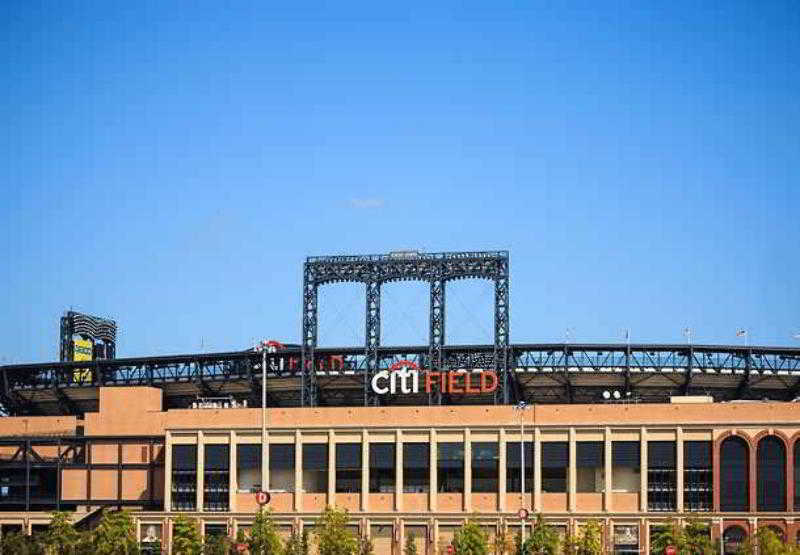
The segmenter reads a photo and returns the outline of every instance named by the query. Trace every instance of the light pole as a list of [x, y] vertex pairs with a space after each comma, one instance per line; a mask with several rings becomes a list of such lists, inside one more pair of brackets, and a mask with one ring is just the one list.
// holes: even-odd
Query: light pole
[[738, 330], [737, 329], [736, 336], [739, 337], [744, 337], [745, 347], [749, 347], [749, 330], [743, 328]]
[[[261, 429], [262, 453], [262, 482], [264, 482], [263, 478], [264, 474], [264, 466], [266, 462], [265, 452], [267, 449], [267, 421], [266, 398], [266, 376], [267, 354], [270, 349], [268, 340], [263, 340], [260, 344], [256, 344], [254, 350], [261, 353], [262, 357], [261, 367], [262, 381], [262, 394]], [[268, 484], [261, 483], [261, 491], [268, 491]]]
[[[521, 484], [520, 488], [521, 492], [521, 508], [520, 515], [525, 514], [527, 517], [527, 512], [525, 498], [525, 480], [524, 429], [524, 412], [530, 408], [524, 401], [522, 401], [512, 408], [520, 413], [520, 451], [521, 473]], [[521, 518], [521, 540], [524, 544], [525, 538], [525, 518]]]
[[684, 335], [687, 339], [687, 344], [691, 346], [692, 342], [692, 337], [693, 331], [691, 328], [687, 327], [683, 329], [683, 333]]

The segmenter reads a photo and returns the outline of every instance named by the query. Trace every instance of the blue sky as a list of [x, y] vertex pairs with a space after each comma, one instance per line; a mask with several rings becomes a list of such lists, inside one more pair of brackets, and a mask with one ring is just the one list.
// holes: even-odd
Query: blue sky
[[[697, 342], [734, 343], [737, 327], [749, 327], [753, 343], [789, 345], [800, 328], [800, 9], [795, 1], [766, 2], [401, 2], [397, 3], [149, 2], [4, 2], [0, 8], [0, 180], [3, 190], [0, 206], [0, 362], [50, 360], [57, 356], [58, 317], [68, 307], [114, 317], [121, 323], [120, 356], [240, 349], [257, 337], [299, 341], [302, 264], [306, 255], [376, 253], [412, 248], [426, 251], [508, 249], [511, 254], [511, 341], [560, 341], [572, 326], [575, 341], [619, 341], [622, 328], [631, 328], [633, 341], [682, 342], [681, 329], [691, 326]], [[492, 290], [487, 282], [458, 282], [447, 289], [449, 343], [490, 342]], [[427, 291], [422, 284], [387, 285], [383, 297], [384, 344], [427, 343]], [[324, 288], [321, 295], [320, 343], [358, 345], [363, 343], [363, 289], [355, 285]]]

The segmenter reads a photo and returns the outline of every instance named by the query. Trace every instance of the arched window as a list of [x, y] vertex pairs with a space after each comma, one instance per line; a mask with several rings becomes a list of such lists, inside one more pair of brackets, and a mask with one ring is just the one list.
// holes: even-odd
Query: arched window
[[747, 443], [741, 438], [733, 436], [723, 440], [720, 452], [720, 507], [722, 511], [739, 511], [744, 512], [749, 510], [749, 451]]
[[[800, 441], [795, 441], [794, 448], [794, 507], [795, 511], [800, 510]], [[798, 545], [800, 545], [800, 539], [798, 539]]]
[[768, 525], [768, 529], [773, 532], [778, 539], [780, 539], [781, 542], [785, 543], [786, 540], [784, 531], [779, 527], [775, 525]]
[[782, 440], [776, 436], [770, 435], [760, 440], [757, 447], [757, 511], [786, 511], [786, 451]]
[[739, 549], [744, 542], [747, 535], [744, 529], [739, 526], [735, 525], [729, 527], [724, 531], [723, 538], [724, 553], [726, 555], [739, 553]]

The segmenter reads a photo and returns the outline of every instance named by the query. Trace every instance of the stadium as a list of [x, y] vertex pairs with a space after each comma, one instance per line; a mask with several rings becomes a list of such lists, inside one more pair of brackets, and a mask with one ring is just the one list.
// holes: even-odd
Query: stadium
[[[800, 441], [800, 348], [762, 346], [674, 344], [515, 344], [510, 341], [509, 255], [506, 251], [431, 253], [400, 251], [382, 255], [308, 257], [303, 268], [301, 341], [265, 341], [256, 348], [235, 352], [117, 358], [115, 321], [70, 311], [61, 320], [60, 362], [2, 366], [0, 433], [0, 533], [32, 533], [46, 526], [52, 510], [74, 511], [74, 522], [88, 522], [107, 507], [132, 510], [141, 542], [160, 542], [168, 552], [173, 521], [180, 513], [199, 519], [204, 535], [233, 534], [250, 526], [265, 492], [282, 536], [307, 528], [328, 504], [348, 509], [352, 530], [373, 539], [376, 553], [399, 555], [409, 536], [423, 555], [446, 554], [456, 528], [472, 517], [492, 535], [520, 530], [536, 512], [565, 537], [592, 519], [601, 521], [608, 553], [650, 553], [652, 534], [671, 519], [698, 519], [727, 554], [762, 527], [770, 527], [785, 539], [800, 542]], [[450, 345], [445, 343], [446, 283], [464, 279], [490, 280], [494, 287], [494, 343], [483, 345]], [[381, 285], [398, 281], [420, 281], [430, 285], [428, 345], [381, 346]], [[321, 286], [342, 281], [365, 284], [365, 345], [336, 348], [317, 346], [318, 298]]]

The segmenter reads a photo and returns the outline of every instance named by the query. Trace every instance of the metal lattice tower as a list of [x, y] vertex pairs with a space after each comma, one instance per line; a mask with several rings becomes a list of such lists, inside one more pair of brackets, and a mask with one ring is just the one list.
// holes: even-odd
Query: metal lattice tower
[[[447, 281], [459, 279], [490, 279], [495, 284], [495, 329], [493, 359], [499, 382], [495, 398], [495, 403], [508, 403], [514, 393], [509, 368], [509, 259], [507, 251], [431, 253], [419, 253], [415, 251], [401, 251], [383, 255], [329, 256], [307, 258], [304, 267], [302, 351], [302, 382], [301, 401], [303, 406], [315, 406], [318, 402], [318, 394], [314, 353], [317, 345], [318, 319], [318, 287], [329, 283], [344, 282], [364, 283], [366, 288], [364, 403], [368, 406], [377, 404], [378, 399], [368, 385], [379, 367], [379, 351], [381, 334], [380, 297], [382, 284], [397, 281], [424, 281], [430, 284], [430, 306], [428, 362], [429, 368], [443, 370], [447, 365], [443, 352], [445, 340], [445, 306]], [[432, 403], [441, 403], [441, 397], [428, 399]]]

